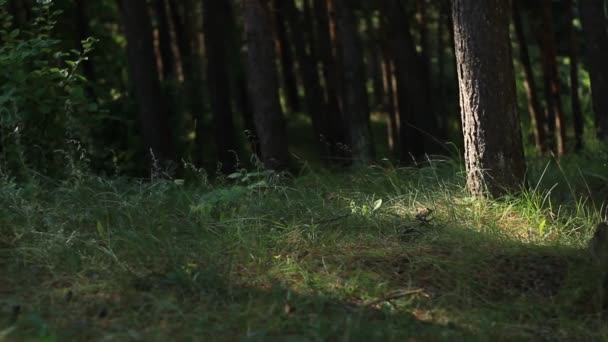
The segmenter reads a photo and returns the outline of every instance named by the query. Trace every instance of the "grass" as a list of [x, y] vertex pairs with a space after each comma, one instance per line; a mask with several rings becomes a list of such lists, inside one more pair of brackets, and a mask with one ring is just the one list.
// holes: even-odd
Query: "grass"
[[248, 173], [216, 185], [200, 182], [113, 180], [80, 176], [58, 184], [38, 183], [19, 185], [5, 179], [0, 188], [0, 340], [143, 340], [245, 340], [342, 341], [377, 340], [591, 340], [608, 338], [608, 324], [597, 306], [596, 281], [585, 247], [594, 225], [602, 219], [602, 200], [607, 196], [605, 155], [593, 154], [559, 162], [531, 161], [528, 177], [531, 189], [496, 202], [470, 198], [463, 190], [462, 168], [457, 162], [437, 160], [419, 168], [395, 168], [390, 165], [378, 166], [343, 175], [310, 170], [295, 179], [267, 173]]

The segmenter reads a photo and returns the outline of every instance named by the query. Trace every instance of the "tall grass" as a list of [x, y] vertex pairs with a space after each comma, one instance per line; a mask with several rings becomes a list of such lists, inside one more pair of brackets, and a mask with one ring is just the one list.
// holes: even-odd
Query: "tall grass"
[[608, 331], [596, 303], [596, 281], [584, 247], [595, 224], [604, 219], [603, 200], [608, 192], [604, 180], [606, 155], [592, 159], [531, 162], [528, 174], [528, 189], [497, 201], [470, 198], [463, 190], [462, 165], [450, 160], [434, 160], [415, 168], [399, 168], [386, 164], [344, 174], [309, 170], [297, 178], [265, 172], [243, 172], [214, 185], [204, 181], [182, 183], [171, 180], [142, 181], [123, 179], [106, 179], [83, 175], [58, 183], [44, 180], [19, 185], [4, 177], [0, 191], [0, 339], [87, 340], [180, 340], [187, 339], [222, 340], [402, 340], [410, 336], [419, 339], [607, 339]]

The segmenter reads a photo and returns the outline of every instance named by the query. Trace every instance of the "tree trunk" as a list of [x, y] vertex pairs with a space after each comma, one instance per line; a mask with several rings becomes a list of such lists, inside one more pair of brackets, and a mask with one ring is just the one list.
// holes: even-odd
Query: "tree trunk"
[[230, 79], [227, 68], [230, 65], [226, 63], [229, 57], [224, 33], [230, 20], [231, 10], [227, 1], [204, 0], [203, 5], [203, 15], [205, 46], [207, 61], [207, 82], [209, 90], [209, 99], [213, 116], [213, 130], [218, 157], [224, 173], [232, 173], [235, 169], [237, 147], [231, 102]]
[[331, 151], [325, 143], [330, 135], [327, 122], [328, 112], [320, 82], [318, 70], [317, 61], [307, 50], [305, 37], [302, 28], [307, 25], [301, 20], [300, 13], [292, 0], [281, 0], [277, 2], [279, 12], [283, 12], [282, 16], [286, 21], [290, 39], [294, 45], [300, 69], [305, 92], [306, 108], [311, 118], [313, 129], [315, 136], [315, 141], [319, 144], [322, 154], [322, 160], [328, 160], [331, 156]]
[[339, 48], [341, 61], [343, 111], [348, 126], [349, 140], [353, 160], [356, 165], [366, 165], [374, 159], [374, 149], [371, 132], [371, 127], [369, 118], [370, 114], [365, 81], [362, 45], [358, 35], [356, 23], [352, 8], [353, 4], [347, 0], [333, 0], [336, 25], [336, 38]]
[[122, 0], [121, 6], [127, 43], [128, 62], [131, 79], [135, 89], [135, 95], [139, 108], [139, 117], [146, 153], [152, 153], [154, 158], [161, 161], [175, 161], [169, 124], [169, 113], [161, 91], [158, 72], [156, 65], [153, 43], [152, 28], [145, 0]]
[[516, 103], [515, 77], [512, 62], [509, 32], [510, 8], [510, 1], [498, 0], [454, 0], [452, 9], [454, 26], [455, 43], [460, 89], [460, 97], [465, 145], [465, 158], [467, 174], [467, 187], [470, 193], [476, 196], [488, 196], [497, 197], [509, 192], [519, 190], [523, 180], [525, 167], [520, 127]]
[[566, 141], [563, 108], [561, 98], [560, 82], [557, 65], [557, 58], [553, 25], [552, 0], [541, 0], [542, 24], [537, 30], [541, 44], [541, 50], [543, 70], [544, 86], [548, 125], [549, 129], [549, 136], [555, 138], [555, 152], [559, 155], [563, 155], [565, 151], [565, 139]]
[[547, 128], [545, 119], [538, 96], [531, 62], [521, 14], [517, 4], [517, 0], [513, 1], [513, 19], [516, 36], [518, 41], [520, 62], [522, 66], [524, 74], [524, 86], [526, 93], [534, 140], [535, 145], [541, 153], [546, 153], [549, 149], [546, 133]]
[[159, 48], [162, 64], [162, 79], [167, 80], [172, 79], [176, 75], [175, 70], [175, 58], [172, 47], [171, 31], [169, 23], [169, 19], [165, 0], [155, 0], [154, 5], [154, 9], [157, 19], [157, 24]]
[[286, 126], [279, 101], [275, 51], [273, 43], [273, 31], [269, 0], [248, 0], [243, 2], [247, 41], [248, 88], [254, 111], [254, 117], [261, 150], [261, 159], [267, 168], [274, 169], [284, 169], [288, 167], [288, 155]]
[[287, 30], [285, 23], [284, 13], [278, 9], [283, 0], [274, 0], [275, 5], [273, 9], [275, 16], [274, 20], [276, 29], [275, 34], [277, 53], [280, 57], [281, 73], [284, 93], [288, 110], [289, 112], [293, 113], [301, 111], [300, 100], [298, 88], [298, 81], [296, 71], [296, 66], [291, 43], [287, 35]]
[[406, 13], [399, 0], [386, 0], [384, 10], [387, 20], [386, 35], [390, 45], [395, 66], [395, 73], [397, 84], [396, 91], [400, 129], [400, 157], [403, 162], [413, 158], [417, 160], [424, 158], [425, 148], [432, 144], [428, 135], [432, 134], [428, 129], [430, 125], [425, 122], [432, 114], [429, 103], [429, 95], [425, 80], [423, 61], [418, 56], [413, 38], [410, 32], [409, 21]]
[[593, 109], [595, 117], [596, 133], [599, 140], [603, 142], [608, 141], [608, 65], [608, 33], [607, 29], [608, 23], [604, 10], [605, 4], [605, 0], [583, 0], [579, 2], [586, 47], [586, 62], [591, 81], [592, 99]]
[[330, 0], [313, 0], [313, 9], [315, 14], [317, 33], [315, 41], [317, 50], [320, 54], [325, 95], [328, 109], [328, 128], [329, 132], [326, 138], [326, 142], [329, 146], [333, 158], [340, 163], [350, 158], [350, 154], [344, 147], [347, 143], [347, 139], [345, 125], [346, 124], [340, 103], [338, 66], [337, 57], [335, 53], [336, 47], [333, 43], [329, 12]]
[[574, 5], [573, 0], [566, 0], [565, 5], [567, 8], [566, 17], [567, 21], [568, 39], [568, 53], [570, 61], [569, 69], [570, 73], [570, 85], [571, 107], [573, 118], [575, 138], [575, 150], [580, 151], [583, 147], [584, 143], [583, 139], [584, 129], [584, 125], [579, 94], [578, 52], [574, 21]]

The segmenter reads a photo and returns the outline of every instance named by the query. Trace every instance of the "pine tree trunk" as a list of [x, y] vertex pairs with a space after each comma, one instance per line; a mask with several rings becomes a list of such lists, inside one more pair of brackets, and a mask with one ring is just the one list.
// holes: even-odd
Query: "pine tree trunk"
[[286, 24], [289, 34], [288, 36], [293, 43], [300, 68], [305, 93], [306, 107], [307, 111], [311, 118], [316, 144], [317, 142], [321, 151], [323, 160], [328, 160], [331, 156], [331, 151], [325, 143], [329, 137], [330, 133], [328, 129], [328, 112], [321, 86], [318, 70], [317, 61], [307, 49], [306, 39], [303, 29], [306, 25], [303, 21], [299, 11], [292, 0], [281, 0], [276, 2], [280, 7], [277, 9], [283, 13], [282, 17], [286, 18]]
[[423, 61], [418, 56], [413, 38], [410, 32], [409, 21], [406, 13], [399, 0], [386, 0], [384, 10], [387, 20], [387, 25], [386, 29], [395, 67], [395, 74], [397, 83], [396, 90], [399, 120], [400, 124], [400, 159], [405, 162], [413, 158], [419, 160], [424, 158], [425, 151], [433, 142], [429, 139], [431, 134], [428, 121], [432, 119], [432, 111], [429, 104], [429, 95], [425, 80]]
[[158, 71], [156, 65], [153, 45], [152, 28], [145, 0], [122, 0], [121, 7], [127, 42], [127, 50], [130, 75], [135, 89], [135, 95], [139, 108], [139, 119], [144, 143], [147, 155], [152, 153], [154, 158], [161, 161], [175, 161], [169, 125], [169, 113], [161, 91]]
[[350, 159], [350, 154], [344, 147], [347, 143], [346, 124], [342, 110], [339, 89], [339, 80], [336, 47], [333, 43], [329, 9], [332, 4], [327, 2], [332, 0], [330, 0], [313, 0], [313, 6], [316, 22], [316, 45], [319, 55], [322, 67], [322, 71], [325, 96], [328, 108], [328, 127], [329, 133], [326, 141], [331, 151], [332, 158], [337, 162], [342, 163], [346, 160]]
[[247, 42], [247, 54], [248, 88], [254, 111], [254, 118], [261, 149], [261, 160], [267, 168], [278, 170], [288, 168], [288, 155], [286, 126], [278, 96], [278, 85], [276, 65], [276, 56], [273, 41], [273, 28], [269, 0], [248, 0], [243, 3]]
[[605, 0], [581, 0], [579, 3], [586, 48], [586, 62], [591, 81], [593, 111], [595, 116], [596, 133], [599, 140], [603, 142], [608, 141], [608, 43], [608, 21], [604, 12]]
[[546, 108], [549, 132], [549, 136], [553, 138], [555, 143], [555, 152], [559, 155], [564, 155], [566, 141], [563, 108], [561, 97], [560, 82], [557, 65], [557, 57], [553, 27], [552, 0], [541, 0], [541, 12], [542, 24], [538, 29], [537, 33], [540, 39], [543, 71], [545, 100], [547, 104]]
[[365, 81], [362, 45], [358, 35], [356, 23], [351, 2], [347, 0], [333, 0], [336, 26], [336, 38], [339, 47], [341, 62], [343, 112], [348, 128], [350, 146], [354, 165], [366, 165], [374, 159], [374, 149], [371, 132], [369, 104], [365, 85]]
[[452, 9], [454, 26], [455, 43], [460, 89], [460, 97], [465, 145], [465, 158], [467, 174], [467, 187], [470, 193], [476, 196], [500, 196], [511, 191], [517, 191], [522, 184], [525, 168], [520, 127], [516, 103], [515, 77], [512, 62], [509, 32], [510, 8], [510, 1], [498, 0], [454, 0]]
[[541, 153], [546, 153], [549, 149], [546, 132], [547, 128], [545, 119], [538, 96], [532, 65], [530, 59], [529, 52], [522, 19], [520, 11], [517, 5], [517, 0], [513, 1], [513, 19], [515, 31], [519, 47], [519, 54], [520, 62], [522, 66], [524, 75], [524, 83], [527, 99], [534, 140], [535, 145]]
[[209, 91], [209, 97], [213, 118], [213, 131], [218, 158], [222, 165], [222, 170], [225, 174], [235, 171], [237, 147], [231, 102], [230, 79], [228, 71], [228, 47], [223, 33], [227, 30], [226, 23], [230, 22], [230, 4], [224, 1], [206, 0], [203, 3], [203, 16], [205, 45], [207, 61], [207, 80]]

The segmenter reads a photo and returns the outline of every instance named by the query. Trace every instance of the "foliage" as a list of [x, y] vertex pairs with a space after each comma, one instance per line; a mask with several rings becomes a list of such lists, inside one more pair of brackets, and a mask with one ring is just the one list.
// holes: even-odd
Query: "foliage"
[[23, 177], [31, 170], [49, 175], [60, 175], [70, 171], [65, 167], [65, 158], [69, 156], [73, 160], [83, 160], [74, 151], [81, 148], [81, 143], [88, 142], [89, 135], [88, 128], [85, 123], [98, 108], [85, 96], [84, 79], [78, 72], [78, 68], [93, 47], [94, 39], [88, 39], [82, 42], [82, 51], [73, 50], [66, 53], [59, 48], [60, 41], [54, 38], [54, 28], [59, 12], [53, 10], [51, 2], [39, 2], [34, 9], [36, 18], [29, 27], [15, 28], [11, 17], [7, 12], [7, 0], [1, 0], [0, 5], [0, 83], [0, 154], [1, 165], [5, 165], [4, 172]]

